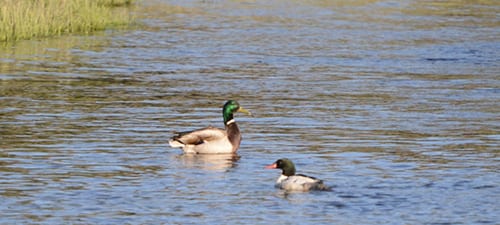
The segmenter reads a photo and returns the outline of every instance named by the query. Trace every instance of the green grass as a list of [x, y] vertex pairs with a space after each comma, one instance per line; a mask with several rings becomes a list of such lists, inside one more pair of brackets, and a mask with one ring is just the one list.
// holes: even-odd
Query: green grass
[[56, 36], [68, 33], [89, 33], [93, 31], [102, 30], [111, 27], [130, 24], [132, 20], [127, 6], [131, 5], [133, 0], [0, 0], [0, 42], [8, 42], [23, 39], [29, 39], [39, 37]]

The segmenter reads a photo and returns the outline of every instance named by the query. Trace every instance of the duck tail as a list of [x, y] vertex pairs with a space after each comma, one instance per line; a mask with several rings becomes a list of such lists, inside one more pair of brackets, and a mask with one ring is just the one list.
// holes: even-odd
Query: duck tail
[[315, 190], [324, 191], [332, 191], [332, 187], [330, 187], [324, 184], [322, 180], [320, 182], [316, 183], [315, 187], [314, 188]]
[[169, 141], [169, 145], [174, 148], [180, 147], [182, 148], [186, 145], [181, 142], [175, 139], [170, 139]]
[[325, 191], [332, 191], [332, 187], [330, 187], [324, 184], [320, 184], [318, 187], [318, 190]]

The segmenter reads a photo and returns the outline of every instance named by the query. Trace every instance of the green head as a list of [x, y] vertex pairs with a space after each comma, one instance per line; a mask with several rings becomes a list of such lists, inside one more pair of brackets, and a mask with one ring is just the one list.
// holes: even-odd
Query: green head
[[286, 176], [290, 176], [295, 175], [295, 167], [292, 161], [286, 158], [283, 158], [276, 161], [276, 162], [268, 166], [266, 166], [266, 168], [271, 169], [282, 169], [282, 174]]
[[222, 112], [223, 114], [224, 123], [226, 124], [229, 121], [233, 119], [233, 114], [236, 112], [243, 112], [248, 114], [251, 115], [251, 113], [247, 110], [240, 106], [238, 102], [234, 100], [229, 100], [224, 104]]

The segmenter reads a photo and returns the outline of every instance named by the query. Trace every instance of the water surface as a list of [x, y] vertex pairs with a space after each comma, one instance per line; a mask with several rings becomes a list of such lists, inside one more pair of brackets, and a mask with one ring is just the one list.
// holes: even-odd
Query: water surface
[[[199, 224], [271, 224], [498, 224], [500, 205], [499, 169], [500, 123], [499, 5], [493, 1], [466, 2], [444, 1], [253, 1], [193, 1], [145, 1], [136, 11], [144, 25], [127, 31], [109, 31], [89, 36], [72, 36], [20, 42], [0, 49], [0, 220], [2, 224]], [[173, 131], [184, 131], [210, 125], [222, 127], [220, 107], [229, 99], [236, 99], [255, 116], [235, 115], [244, 137], [238, 155], [190, 156], [168, 146], [167, 141]], [[296, 162], [298, 172], [321, 178], [334, 188], [332, 192], [286, 193], [272, 187], [280, 172], [262, 168], [283, 156]]]

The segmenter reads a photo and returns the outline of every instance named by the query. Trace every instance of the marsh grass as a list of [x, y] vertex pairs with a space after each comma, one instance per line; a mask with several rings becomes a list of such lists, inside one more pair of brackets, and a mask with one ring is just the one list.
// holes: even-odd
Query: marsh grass
[[132, 0], [0, 0], [0, 41], [6, 42], [24, 39], [28, 39], [37, 37], [56, 36], [68, 33], [87, 33], [98, 30], [102, 30], [111, 27], [125, 25], [131, 23], [132, 19], [127, 6], [132, 5]]

